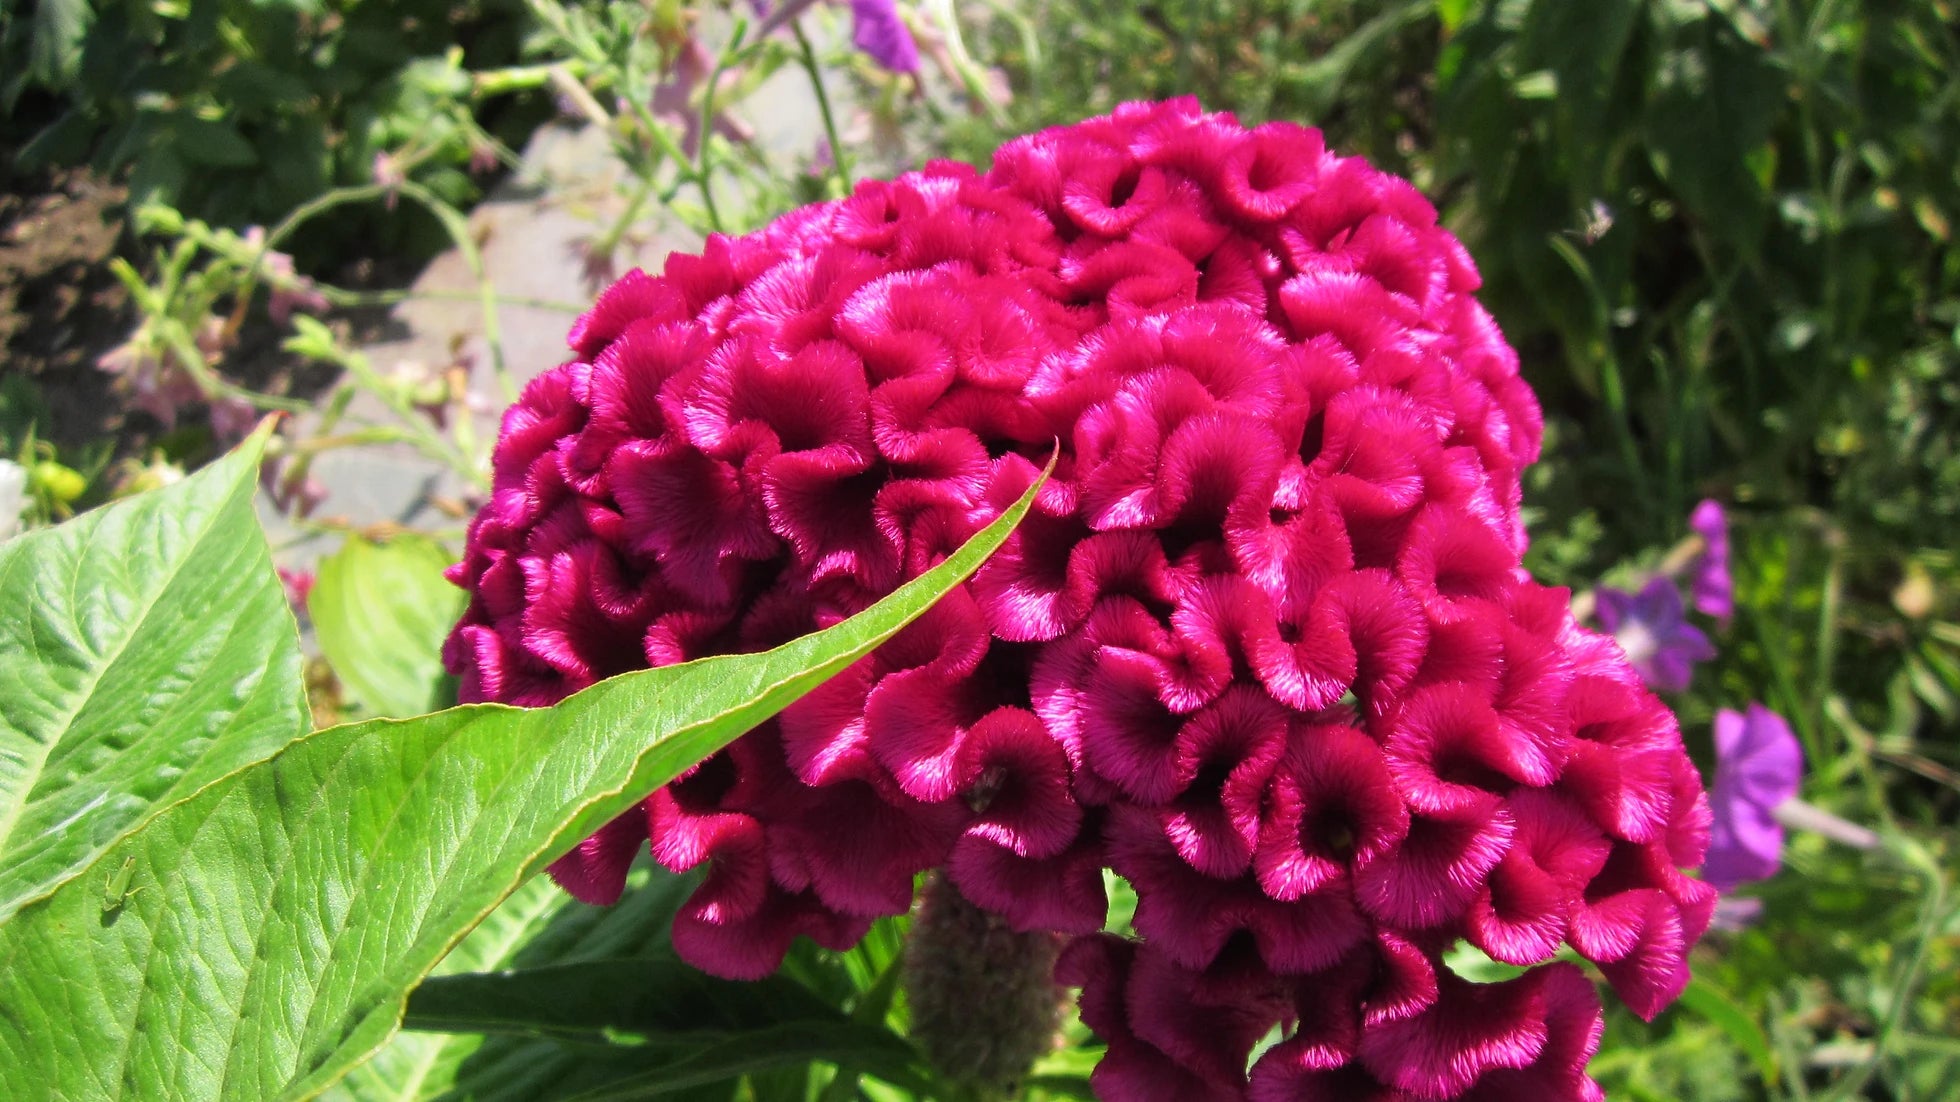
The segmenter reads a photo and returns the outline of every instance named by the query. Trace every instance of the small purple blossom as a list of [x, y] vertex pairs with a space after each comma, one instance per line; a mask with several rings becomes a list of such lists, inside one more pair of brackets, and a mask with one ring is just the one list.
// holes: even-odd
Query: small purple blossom
[[1597, 591], [1596, 615], [1601, 625], [1616, 639], [1643, 680], [1658, 691], [1683, 692], [1690, 683], [1694, 663], [1714, 658], [1715, 650], [1705, 635], [1685, 620], [1685, 609], [1679, 592], [1671, 580], [1657, 576], [1636, 595], [1602, 585]]
[[853, 44], [887, 70], [898, 73], [916, 73], [919, 68], [919, 55], [913, 38], [896, 8], [894, 0], [851, 0], [854, 21]]
[[1713, 815], [1711, 842], [1702, 872], [1703, 879], [1725, 893], [1746, 882], [1769, 878], [1780, 866], [1784, 832], [1776, 810], [1797, 795], [1802, 767], [1802, 751], [1786, 720], [1759, 704], [1751, 703], [1746, 715], [1727, 709], [1718, 710], [1714, 725], [1716, 767], [1709, 798]]
[[[917, 73], [920, 67], [918, 49], [909, 29], [897, 9], [896, 0], [851, 0], [853, 19], [853, 45], [885, 69], [897, 73]], [[788, 23], [814, 4], [814, 0], [792, 0], [774, 9], [764, 0], [756, 0], [753, 6], [764, 18], [758, 29], [758, 35], [765, 35]]]
[[1726, 624], [1733, 612], [1733, 583], [1729, 567], [1730, 549], [1727, 519], [1722, 506], [1710, 498], [1701, 502], [1691, 514], [1690, 529], [1704, 540], [1705, 549], [1695, 564], [1692, 586], [1693, 605], [1697, 610]]

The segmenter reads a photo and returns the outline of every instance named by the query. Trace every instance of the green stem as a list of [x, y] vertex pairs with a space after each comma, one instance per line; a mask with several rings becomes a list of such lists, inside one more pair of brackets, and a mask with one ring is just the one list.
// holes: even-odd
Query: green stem
[[620, 214], [606, 231], [592, 239], [592, 249], [603, 251], [609, 259], [615, 250], [654, 192], [654, 183], [649, 179], [640, 177]]
[[502, 345], [496, 293], [479, 250], [472, 236], [465, 216], [422, 186], [411, 181], [403, 181], [399, 186], [400, 193], [414, 200], [434, 214], [443, 225], [477, 281], [479, 302], [483, 316], [484, 337], [491, 354], [491, 365], [506, 404], [514, 404], [520, 395], [506, 364]]
[[[339, 362], [367, 390], [382, 400], [402, 423], [391, 430], [404, 435], [363, 440], [351, 439], [359, 434], [348, 434], [350, 443], [404, 442], [412, 444], [422, 454], [447, 466], [476, 487], [488, 488], [488, 481], [475, 459], [439, 433], [402, 395], [399, 390], [378, 376], [365, 357], [358, 352], [340, 356]], [[388, 427], [382, 426], [373, 431], [379, 432]]]
[[259, 410], [301, 413], [311, 408], [307, 403], [260, 393], [230, 382], [211, 369], [202, 352], [178, 323], [170, 322], [164, 326], [164, 339], [187, 372], [207, 398], [226, 398], [247, 402]]
[[807, 74], [820, 110], [822, 120], [831, 151], [832, 168], [847, 195], [855, 185], [847, 159], [847, 155], [836, 125], [832, 108], [814, 50], [798, 19], [790, 20], [791, 30], [798, 45], [800, 61]]
[[[359, 291], [315, 283], [313, 288], [332, 304], [339, 307], [386, 306], [411, 301], [480, 301], [480, 293], [475, 290], [464, 291], [399, 289], [395, 290]], [[499, 294], [495, 297], [498, 304], [522, 308], [542, 309], [573, 314], [583, 313], [588, 305], [569, 301]]]
[[704, 87], [694, 171], [697, 183], [711, 227], [716, 232], [726, 232], [716, 202], [710, 177], [712, 170], [710, 155], [713, 144], [716, 98], [721, 78], [733, 57], [740, 51], [748, 26], [745, 18], [738, 18], [731, 39], [717, 56], [715, 65]]
[[1926, 878], [1928, 886], [1911, 953], [1893, 988], [1892, 999], [1885, 1018], [1872, 1042], [1872, 1052], [1856, 1072], [1835, 1084], [1825, 1098], [1826, 1102], [1841, 1102], [1858, 1097], [1876, 1073], [1904, 1019], [1908, 1007], [1919, 984], [1932, 943], [1947, 918], [1946, 895], [1946, 874], [1935, 859], [1909, 838], [1894, 838], [1894, 851]]

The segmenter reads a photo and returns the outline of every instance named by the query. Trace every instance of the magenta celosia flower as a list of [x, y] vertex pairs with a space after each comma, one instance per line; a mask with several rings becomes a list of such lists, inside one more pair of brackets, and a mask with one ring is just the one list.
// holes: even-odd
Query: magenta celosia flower
[[[611, 901], [640, 846], [671, 868], [709, 867], [674, 924], [678, 952], [724, 977], [766, 975], [798, 934], [839, 949], [910, 904], [916, 874], [940, 866], [962, 895], [1020, 928], [1080, 935], [1057, 969], [1110, 1049], [1095, 1078], [1105, 1098], [1597, 1098], [1583, 1066], [1599, 1040], [1600, 1004], [1576, 968], [1546, 963], [1567, 947], [1594, 963], [1635, 1010], [1650, 1017], [1678, 993], [1716, 892], [1682, 873], [1707, 847], [1708, 806], [1675, 724], [1612, 640], [1575, 624], [1566, 592], [1537, 586], [1521, 570], [1520, 470], [1538, 455], [1541, 414], [1495, 324], [1475, 300], [1476, 269], [1410, 184], [1324, 150], [1318, 132], [1283, 123], [1251, 128], [1177, 100], [1010, 141], [986, 173], [946, 161], [822, 204], [620, 280], [573, 329], [571, 361], [537, 378], [504, 419], [490, 499], [452, 576], [472, 597], [445, 653], [465, 699], [544, 705], [618, 671], [770, 646], [842, 619], [934, 564], [1020, 496], [1058, 441], [1063, 453], [1032, 514], [981, 572], [886, 646], [623, 816], [552, 868], [580, 899]], [[1504, 985], [1472, 985], [1442, 963], [1459, 939], [1531, 970]], [[1135, 884], [1137, 942], [1103, 938], [1105, 867]], [[1285, 1023], [1289, 1038], [1247, 1067], [1258, 1040]]]
[[1801, 780], [1802, 750], [1785, 719], [1759, 704], [1751, 703], [1746, 714], [1720, 709], [1713, 724], [1717, 766], [1709, 800], [1713, 814], [1710, 844], [1701, 876], [1720, 891], [1727, 892], [1746, 882], [1769, 878], [1780, 868], [1784, 831], [1775, 814], [1777, 808], [1797, 795]]
[[1630, 662], [1648, 684], [1661, 691], [1678, 692], [1685, 690], [1691, 682], [1694, 663], [1715, 658], [1715, 650], [1705, 635], [1686, 620], [1684, 604], [1673, 580], [1656, 576], [1636, 595], [1602, 585], [1596, 592], [1596, 614], [1600, 623], [1621, 646]]
[[1726, 623], [1733, 614], [1734, 602], [1734, 588], [1730, 570], [1730, 545], [1726, 514], [1720, 504], [1711, 499], [1700, 502], [1691, 515], [1689, 528], [1703, 539], [1704, 550], [1696, 560], [1692, 582], [1692, 599], [1696, 610]]

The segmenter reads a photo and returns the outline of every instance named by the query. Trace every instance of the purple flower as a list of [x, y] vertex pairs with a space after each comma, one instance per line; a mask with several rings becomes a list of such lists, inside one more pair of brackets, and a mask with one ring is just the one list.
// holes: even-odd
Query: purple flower
[[1703, 879], [1725, 894], [1744, 882], [1766, 879], [1778, 870], [1784, 834], [1775, 809], [1797, 796], [1802, 766], [1802, 751], [1786, 720], [1759, 704], [1751, 703], [1746, 716], [1729, 709], [1718, 710], [1714, 725], [1716, 764], [1710, 800], [1713, 817], [1710, 845], [1702, 872]]
[[1603, 627], [1612, 634], [1644, 681], [1657, 690], [1679, 692], [1689, 687], [1694, 663], [1714, 658], [1716, 652], [1704, 634], [1686, 621], [1682, 598], [1671, 580], [1657, 576], [1636, 595], [1602, 585], [1596, 592], [1596, 616]]
[[853, 44], [887, 70], [900, 73], [916, 73], [919, 68], [919, 58], [915, 42], [896, 8], [894, 0], [850, 0], [854, 18]]
[[1693, 604], [1697, 610], [1726, 623], [1733, 613], [1733, 583], [1729, 567], [1730, 546], [1726, 516], [1722, 506], [1710, 498], [1701, 502], [1691, 514], [1690, 528], [1704, 540], [1705, 549], [1695, 566], [1692, 588]]
[[[916, 43], [897, 9], [895, 0], [850, 0], [853, 16], [853, 45], [887, 70], [899, 73], [916, 73], [920, 66]], [[758, 35], [765, 35], [786, 24], [812, 5], [815, 0], [793, 0], [772, 10], [766, 0], [756, 0], [754, 7], [764, 18], [757, 30]]]

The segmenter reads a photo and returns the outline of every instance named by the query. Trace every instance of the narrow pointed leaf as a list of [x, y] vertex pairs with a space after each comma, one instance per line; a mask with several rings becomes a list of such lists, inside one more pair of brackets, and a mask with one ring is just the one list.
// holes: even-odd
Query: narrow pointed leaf
[[111, 904], [98, 885], [73, 880], [0, 927], [0, 1098], [273, 1100], [313, 1098], [382, 1046], [399, 1026], [407, 993], [472, 928], [531, 875], [682, 771], [877, 647], [979, 566], [1027, 511], [1040, 484], [937, 568], [841, 624], [762, 654], [727, 656], [615, 677], [546, 710], [475, 704], [408, 721], [378, 720], [319, 731], [163, 812], [106, 855], [98, 868], [134, 868], [128, 893]]
[[625, 1102], [652, 1097], [661, 1097], [747, 1075], [803, 1066], [819, 1060], [848, 1064], [908, 1090], [920, 1098], [945, 1097], [945, 1093], [920, 1067], [917, 1055], [908, 1044], [888, 1032], [853, 1023], [805, 1021], [731, 1033], [712, 1043], [638, 1069], [633, 1065], [647, 1056], [636, 1051], [616, 1052], [583, 1072], [581, 1079], [600, 1081], [559, 1096], [569, 1102]]
[[0, 545], [0, 922], [80, 871], [153, 814], [245, 764], [262, 759], [305, 731], [307, 723], [295, 629], [252, 508], [263, 432], [229, 455], [176, 485], [104, 507], [60, 526], [22, 535]]
[[410, 996], [404, 1023], [406, 1029], [472, 1033], [514, 1033], [602, 1042], [609, 1032], [680, 1038], [808, 1020], [843, 1023], [843, 1013], [798, 982], [778, 974], [755, 982], [722, 981], [687, 965], [669, 952], [663, 956], [588, 960], [527, 969], [445, 975], [428, 979]]
[[[668, 951], [672, 918], [699, 878], [669, 873], [644, 856], [629, 876], [627, 894], [613, 907], [593, 907], [578, 903], [547, 878], [535, 877], [508, 898], [443, 959], [434, 976], [539, 968], [620, 957], [647, 957]], [[462, 1070], [499, 1065], [499, 1050], [528, 1046], [533, 1042], [515, 1037], [416, 1031], [412, 1025], [393, 1036], [382, 1050], [321, 1096], [329, 1102], [430, 1102], [466, 1083]], [[464, 1093], [478, 1099], [530, 1100], [541, 1097], [498, 1068]], [[549, 1090], [548, 1079], [531, 1090]]]
[[1766, 1084], [1774, 1085], [1778, 1080], [1778, 1069], [1773, 1049], [1767, 1035], [1755, 1017], [1739, 1005], [1725, 992], [1704, 978], [1692, 978], [1680, 997], [1681, 1006], [1712, 1023], [1730, 1038], [1751, 1062]]

